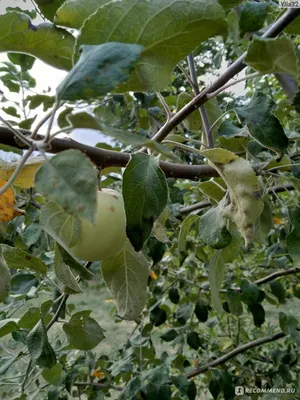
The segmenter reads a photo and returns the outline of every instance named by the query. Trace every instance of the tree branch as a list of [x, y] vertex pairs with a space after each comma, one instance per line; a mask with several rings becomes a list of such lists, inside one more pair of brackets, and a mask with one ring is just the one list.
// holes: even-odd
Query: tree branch
[[[195, 211], [211, 206], [211, 203], [208, 201], [200, 201], [200, 202], [184, 207], [181, 208], [180, 211], [181, 214], [187, 214], [191, 212]], [[284, 185], [276, 185], [268, 189], [268, 193], [270, 194], [274, 193], [278, 193], [286, 191], [291, 191], [296, 190], [295, 187], [291, 184], [288, 184]]]
[[73, 385], [78, 386], [92, 386], [97, 388], [101, 388], [112, 389], [118, 391], [123, 391], [123, 389], [124, 388], [113, 385], [104, 383], [90, 382], [74, 382]]
[[291, 269], [281, 271], [277, 271], [273, 273], [255, 281], [253, 282], [257, 285], [261, 285], [265, 283], [267, 283], [276, 279], [280, 277], [289, 275], [293, 274], [297, 274], [300, 273], [300, 268], [289, 268]]
[[211, 362], [188, 373], [184, 376], [189, 379], [203, 373], [212, 368], [225, 363], [236, 356], [247, 351], [251, 349], [262, 345], [282, 338], [286, 336], [283, 332], [279, 332], [271, 336], [268, 336], [261, 338], [255, 340], [240, 346], [228, 353], [216, 359]]

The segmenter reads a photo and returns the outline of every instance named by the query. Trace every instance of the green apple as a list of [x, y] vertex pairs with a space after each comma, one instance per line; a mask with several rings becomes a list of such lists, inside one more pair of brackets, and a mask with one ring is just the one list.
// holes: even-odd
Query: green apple
[[95, 217], [94, 224], [85, 219], [80, 219], [81, 223], [81, 230], [79, 240], [75, 246], [70, 249], [71, 253], [80, 259], [90, 261], [105, 260], [114, 256], [122, 249], [126, 240], [126, 221], [123, 197], [119, 192], [111, 189], [104, 189], [98, 191], [97, 200], [97, 207]]

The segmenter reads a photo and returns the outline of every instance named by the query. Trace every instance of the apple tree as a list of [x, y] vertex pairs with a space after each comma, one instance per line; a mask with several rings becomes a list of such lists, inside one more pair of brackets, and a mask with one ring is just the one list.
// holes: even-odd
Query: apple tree
[[[0, 66], [1, 102], [0, 150], [8, 155], [0, 161], [0, 396], [4, 399], [118, 399], [122, 400], [215, 399], [252, 398], [251, 389], [259, 399], [295, 399], [300, 390], [299, 365], [300, 326], [299, 322], [300, 274], [300, 171], [299, 167], [300, 109], [299, 74], [300, 46], [300, 7], [284, 8], [283, 2], [226, 0], [32, 0], [22, 8], [12, 5], [3, 8], [0, 15], [0, 51], [7, 56]], [[46, 91], [38, 91], [34, 70], [36, 58], [67, 73], [59, 85]], [[107, 337], [126, 324], [130, 327], [112, 353], [103, 351]], [[96, 317], [98, 309], [105, 307], [98, 298], [105, 290], [109, 291], [113, 304], [102, 320]], [[109, 139], [93, 146], [82, 143], [92, 132], [100, 132]], [[75, 301], [82, 294], [94, 293], [93, 302], [83, 309]], [[73, 140], [69, 135], [81, 128], [82, 142]], [[110, 326], [109, 334], [102, 326]]]

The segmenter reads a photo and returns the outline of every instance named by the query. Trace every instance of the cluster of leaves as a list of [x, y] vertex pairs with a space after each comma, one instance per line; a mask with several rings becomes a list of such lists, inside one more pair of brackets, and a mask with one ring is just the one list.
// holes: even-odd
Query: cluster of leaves
[[[9, 60], [0, 67], [3, 98], [6, 125], [31, 130], [41, 111], [54, 107], [53, 115], [63, 105], [56, 121], [62, 133], [77, 128], [100, 130], [113, 138], [113, 146], [100, 142], [97, 147], [131, 154], [123, 174], [119, 166], [102, 169], [102, 185], [122, 190], [125, 205], [128, 243], [114, 259], [85, 264], [72, 258], [67, 250], [78, 241], [80, 230], [79, 218], [93, 219], [96, 206], [97, 174], [90, 160], [79, 150], [67, 150], [44, 162], [40, 158], [27, 162], [15, 181], [15, 195], [11, 189], [1, 196], [0, 292], [3, 305], [0, 311], [0, 337], [11, 337], [0, 360], [1, 397], [61, 399], [85, 395], [89, 400], [111, 398], [115, 391], [121, 400], [199, 398], [200, 393], [207, 397], [233, 399], [235, 386], [300, 389], [299, 370], [299, 334], [296, 308], [300, 294], [298, 282], [300, 251], [298, 140], [300, 136], [298, 81], [300, 17], [296, 18], [278, 38], [268, 39], [254, 33], [263, 31], [277, 19], [278, 8], [265, 2], [226, 0], [124, 0], [120, 1], [94, 0], [35, 0], [36, 9], [28, 11], [9, 7], [0, 17], [0, 51], [8, 51]], [[191, 52], [201, 85], [207, 72], [212, 74], [245, 51], [248, 79], [242, 97], [226, 93], [210, 99], [205, 105], [206, 119], [196, 110], [175, 127], [162, 144], [150, 139], [171, 117], [192, 101], [196, 86], [186, 58]], [[87, 289], [93, 279], [103, 280], [113, 296], [116, 306], [114, 323], [129, 319], [136, 324], [133, 334], [110, 356], [102, 356], [101, 343], [106, 337], [100, 321], [93, 319], [92, 310], [78, 311], [68, 303], [68, 297]], [[167, 178], [160, 167], [160, 159], [199, 165], [209, 164], [220, 177], [193, 182]], [[30, 72], [36, 57], [57, 68], [69, 71], [53, 96], [51, 92], [35, 93], [36, 81]], [[2, 162], [0, 179], [6, 182], [11, 178], [16, 164]], [[47, 333], [58, 320], [63, 323], [61, 335], [54, 339]], [[205, 206], [185, 218], [187, 206], [198, 202]], [[280, 83], [285, 76], [292, 85], [282, 86], [291, 101], [287, 100], [273, 73]], [[206, 149], [206, 134], [211, 135], [216, 148]], [[26, 373], [15, 373], [15, 366], [25, 361]], [[38, 306], [25, 307], [32, 298], [38, 298]], [[1, 150], [23, 153], [19, 150], [0, 145]], [[150, 154], [134, 150], [146, 146]], [[36, 17], [50, 22], [35, 23]]]

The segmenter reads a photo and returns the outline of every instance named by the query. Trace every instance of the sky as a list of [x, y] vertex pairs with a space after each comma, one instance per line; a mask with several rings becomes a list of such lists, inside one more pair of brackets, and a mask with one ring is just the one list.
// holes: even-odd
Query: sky
[[[56, 69], [53, 67], [37, 59], [30, 71], [31, 75], [36, 79], [37, 83], [35, 90], [36, 92], [41, 93], [50, 87], [52, 90], [49, 94], [55, 94], [55, 89], [68, 73], [65, 71]], [[94, 145], [99, 142], [104, 142], [111, 143], [111, 139], [95, 131], [91, 130], [75, 129], [69, 136], [73, 139], [89, 145]], [[0, 14], [4, 14], [7, 7], [19, 7], [22, 9], [28, 9], [32, 10], [33, 5], [31, 0], [0, 0]], [[244, 91], [244, 84], [243, 82], [232, 87], [230, 90], [238, 95]], [[6, 54], [7, 53], [0, 53], [0, 63], [8, 60]], [[208, 84], [212, 82], [214, 78], [212, 75], [207, 75], [204, 79]], [[40, 16], [38, 15], [34, 22], [36, 24], [43, 22]], [[42, 109], [38, 109], [39, 119], [44, 115]], [[221, 66], [220, 73], [226, 69], [226, 65], [225, 64]], [[3, 113], [0, 107], [0, 115], [7, 118], [7, 114]], [[45, 131], [46, 126], [42, 128], [41, 132]], [[3, 159], [3, 151], [0, 155]], [[54, 125], [54, 131], [57, 130]], [[238, 77], [244, 76], [240, 74]], [[15, 95], [10, 93], [9, 95]]]

